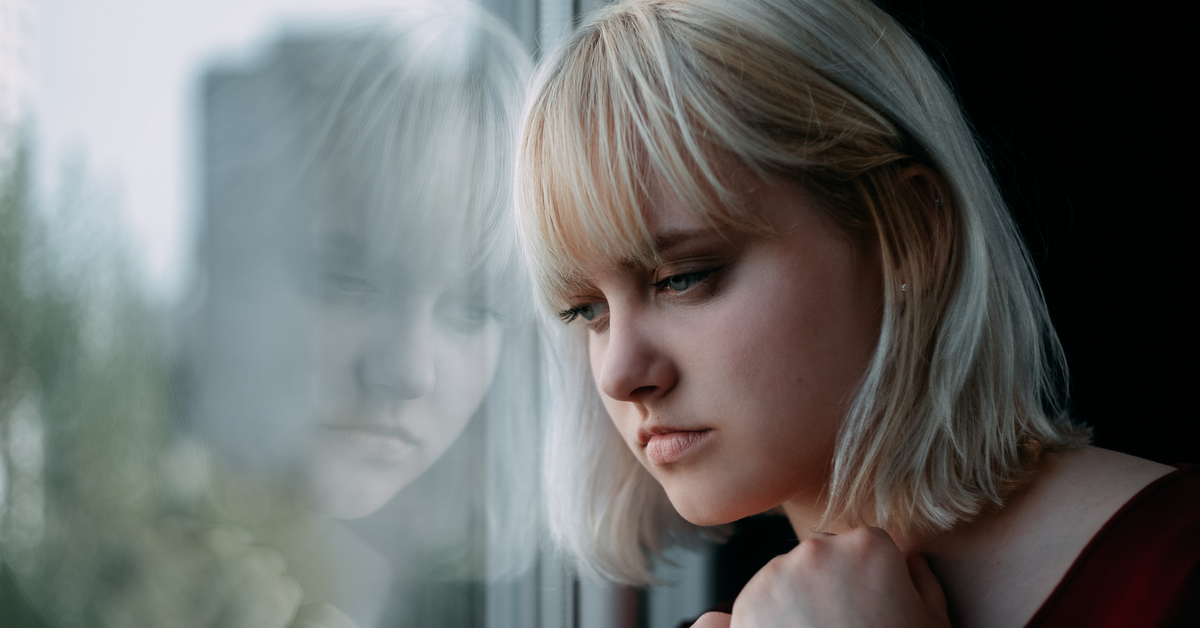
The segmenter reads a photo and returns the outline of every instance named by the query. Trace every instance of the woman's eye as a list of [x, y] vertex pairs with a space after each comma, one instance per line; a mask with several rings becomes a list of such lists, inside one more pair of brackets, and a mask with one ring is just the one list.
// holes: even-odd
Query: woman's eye
[[371, 299], [379, 293], [379, 288], [371, 281], [357, 274], [330, 270], [318, 270], [314, 279], [314, 294], [319, 298], [327, 302], [341, 304], [359, 303]]
[[500, 321], [501, 317], [498, 312], [482, 303], [470, 298], [458, 296], [447, 296], [440, 299], [435, 308], [440, 320], [462, 332], [473, 332], [481, 330], [491, 321]]
[[660, 289], [668, 289], [675, 292], [683, 292], [705, 279], [710, 273], [710, 271], [700, 271], [675, 275], [667, 278], [657, 283], [656, 286]]
[[328, 286], [341, 292], [352, 295], [360, 295], [369, 294], [375, 292], [375, 286], [370, 282], [361, 278], [348, 275], [334, 273], [326, 274], [325, 281]]
[[581, 317], [588, 322], [592, 321], [609, 309], [607, 303], [599, 302], [579, 305], [559, 313], [559, 317], [566, 323], [570, 323], [577, 317]]
[[582, 306], [579, 313], [586, 321], [591, 321], [604, 312], [608, 307], [606, 303], [592, 303]]

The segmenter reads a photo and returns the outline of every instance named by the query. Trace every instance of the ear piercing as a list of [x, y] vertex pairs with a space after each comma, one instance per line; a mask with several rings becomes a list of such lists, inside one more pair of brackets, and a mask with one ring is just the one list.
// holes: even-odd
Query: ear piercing
[[902, 283], [900, 289], [902, 292], [906, 291], [906, 287], [907, 285], [906, 283]]

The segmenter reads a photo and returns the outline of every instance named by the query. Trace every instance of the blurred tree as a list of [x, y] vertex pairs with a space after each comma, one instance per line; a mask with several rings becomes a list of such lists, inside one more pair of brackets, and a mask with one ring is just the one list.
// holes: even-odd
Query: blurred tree
[[[114, 214], [79, 165], [67, 171], [54, 213], [38, 211], [31, 201], [28, 149], [21, 147], [0, 179], [0, 623], [4, 628], [286, 626], [294, 616], [302, 594], [277, 550], [256, 542], [265, 538], [282, 547], [300, 547], [303, 558], [319, 556], [304, 520], [286, 500], [264, 498], [264, 492], [216, 480], [204, 467], [204, 452], [187, 447], [171, 408], [170, 362], [164, 318], [142, 293], [113, 229]], [[179, 483], [202, 489], [181, 492]]]
[[13, 150], [4, 145], [1, 149], [11, 158], [0, 160], [0, 618], [5, 626], [17, 628], [37, 628], [48, 625], [28, 602], [17, 583], [4, 551], [10, 527], [9, 522], [15, 515], [19, 494], [13, 489], [19, 476], [11, 455], [13, 451], [11, 421], [17, 403], [29, 385], [26, 371], [40, 366], [31, 362], [31, 338], [25, 333], [33, 309], [22, 285], [22, 271], [30, 220], [29, 216], [28, 153], [22, 145]]

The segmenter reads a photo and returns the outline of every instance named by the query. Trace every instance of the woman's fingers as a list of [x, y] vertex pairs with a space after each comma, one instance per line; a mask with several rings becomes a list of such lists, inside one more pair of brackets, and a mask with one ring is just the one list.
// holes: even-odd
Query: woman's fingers
[[927, 560], [923, 555], [913, 554], [906, 559], [910, 575], [920, 597], [926, 609], [941, 620], [947, 625], [949, 624], [947, 602], [942, 587], [930, 568]]
[[719, 612], [714, 611], [703, 614], [695, 623], [692, 624], [692, 628], [729, 628], [732, 620], [732, 615]]
[[771, 561], [746, 586], [736, 600], [731, 625], [740, 628], [871, 626], [921, 627], [946, 626], [946, 603], [939, 584], [923, 559], [909, 567], [902, 552], [887, 532], [878, 528], [859, 528], [837, 535], [814, 535], [790, 552]]
[[217, 560], [217, 577], [221, 588], [226, 594], [219, 602], [224, 607], [221, 615], [222, 625], [237, 628], [284, 628], [292, 622], [303, 596], [302, 588], [287, 572], [286, 560], [277, 549], [255, 542], [254, 537], [247, 530], [233, 526], [220, 526], [208, 530], [203, 536], [203, 540]]
[[309, 604], [301, 606], [294, 621], [289, 628], [359, 628], [357, 624], [348, 616], [335, 606], [325, 603]]

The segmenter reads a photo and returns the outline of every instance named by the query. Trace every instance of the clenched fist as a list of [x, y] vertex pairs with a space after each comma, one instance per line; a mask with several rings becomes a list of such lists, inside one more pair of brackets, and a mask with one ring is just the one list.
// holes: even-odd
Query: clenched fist
[[736, 600], [732, 615], [712, 612], [704, 615], [694, 624], [694, 628], [770, 628], [795, 627], [818, 628], [945, 628], [950, 626], [945, 598], [940, 585], [923, 557], [914, 555], [907, 560], [888, 533], [878, 528], [859, 528], [840, 535], [820, 535], [806, 540], [789, 553], [775, 558], [754, 576]]

